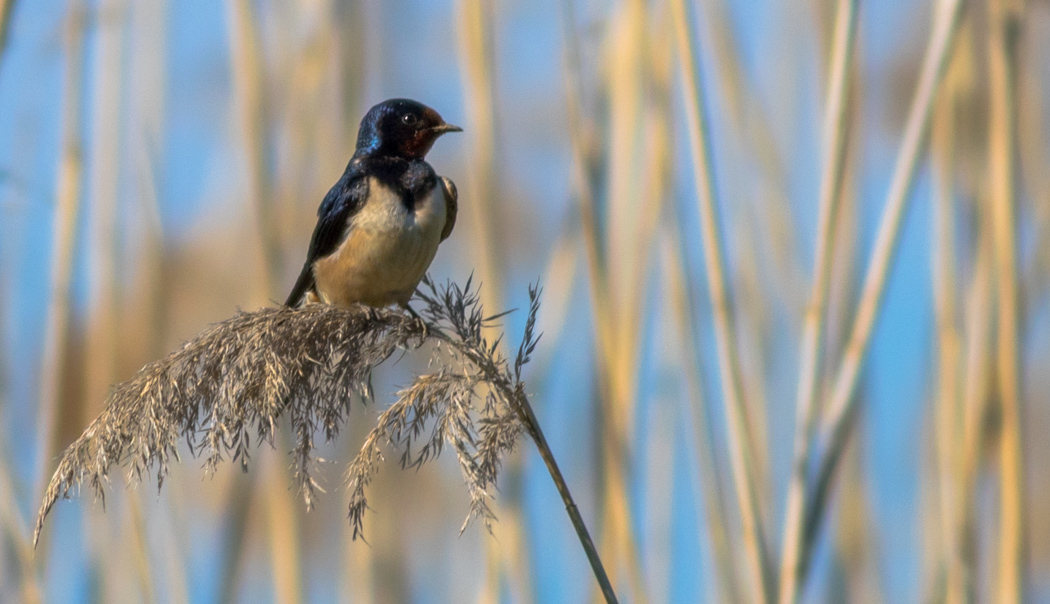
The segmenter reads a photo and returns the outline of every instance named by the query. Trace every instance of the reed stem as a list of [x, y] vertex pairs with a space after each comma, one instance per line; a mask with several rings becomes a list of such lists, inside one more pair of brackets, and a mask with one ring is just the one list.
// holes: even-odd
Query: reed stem
[[520, 390], [516, 395], [516, 409], [521, 419], [526, 426], [564, 503], [571, 522], [590, 563], [593, 572], [607, 603], [614, 604], [618, 601], [601, 559], [572, 495], [526, 396]]
[[999, 452], [1001, 494], [999, 525], [997, 585], [997, 601], [1003, 603], [1021, 602], [1024, 598], [1022, 561], [1024, 524], [1023, 477], [1019, 372], [1016, 195], [1017, 106], [1016, 101], [1017, 46], [1020, 28], [1020, 10], [1016, 3], [1005, 0], [990, 0], [988, 26], [990, 99], [989, 124], [989, 164], [991, 216], [998, 295], [997, 342], [997, 378], [1001, 415], [1000, 448]]
[[902, 143], [898, 154], [884, 211], [871, 258], [868, 265], [858, 309], [834, 384], [825, 419], [826, 448], [818, 463], [814, 492], [806, 516], [816, 522], [821, 520], [830, 488], [829, 484], [850, 433], [858, 399], [854, 396], [860, 372], [868, 350], [875, 323], [881, 309], [887, 279], [899, 242], [902, 222], [929, 130], [934, 102], [953, 49], [964, 2], [960, 0], [937, 0], [932, 33], [925, 57], [918, 86], [911, 105]]
[[795, 602], [804, 579], [801, 575], [801, 553], [808, 470], [814, 446], [812, 437], [816, 394], [823, 356], [823, 345], [834, 248], [834, 228], [838, 214], [845, 168], [850, 70], [857, 26], [858, 0], [839, 0], [825, 120], [824, 145], [825, 163], [821, 184], [815, 263], [812, 289], [800, 346], [800, 364], [797, 390], [794, 456], [785, 512], [778, 599], [780, 604], [791, 604]]
[[503, 398], [511, 404], [534, 442], [561, 497], [567, 512], [587, 557], [607, 604], [615, 604], [618, 600], [598, 552], [561, 471], [520, 382], [516, 387], [511, 387], [501, 377], [497, 367], [493, 366], [456, 338], [451, 337], [436, 326], [428, 325], [429, 335], [441, 340], [458, 350], [478, 366], [490, 381], [500, 392]]
[[768, 561], [760, 511], [756, 495], [755, 464], [749, 436], [740, 378], [739, 362], [732, 319], [733, 305], [730, 292], [726, 284], [724, 254], [714, 188], [709, 139], [693, 28], [685, 0], [673, 0], [673, 6], [679, 50], [679, 60], [684, 82], [690, 143], [698, 195], [704, 256], [715, 328], [720, 377], [729, 425], [730, 458], [743, 527], [743, 537], [755, 602], [769, 602], [773, 597], [773, 583]]

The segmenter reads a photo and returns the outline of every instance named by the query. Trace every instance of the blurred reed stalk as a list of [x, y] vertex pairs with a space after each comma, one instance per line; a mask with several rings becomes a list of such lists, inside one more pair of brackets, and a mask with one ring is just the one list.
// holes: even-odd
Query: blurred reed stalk
[[[985, 427], [989, 412], [992, 377], [991, 339], [995, 310], [991, 228], [986, 217], [980, 216], [978, 222], [978, 230], [976, 234], [973, 278], [968, 289], [965, 327], [966, 347], [963, 364], [964, 377], [962, 385], [962, 444], [960, 478], [960, 495], [957, 503], [956, 552], [961, 568], [961, 578], [966, 579], [964, 601], [973, 602], [977, 594], [978, 563], [976, 545], [977, 520], [975, 514], [978, 485], [986, 438]], [[977, 208], [983, 215], [985, 208]]]
[[55, 212], [52, 230], [52, 247], [49, 292], [40, 375], [36, 470], [32, 493], [40, 493], [45, 483], [50, 462], [55, 451], [54, 435], [57, 419], [58, 397], [62, 376], [62, 363], [66, 352], [70, 318], [70, 292], [77, 227], [80, 215], [80, 194], [83, 168], [81, 128], [81, 113], [83, 78], [84, 30], [87, 16], [84, 7], [78, 3], [70, 8], [65, 19], [64, 45], [65, 63], [60, 131], [60, 154], [55, 185]]
[[[43, 594], [37, 578], [37, 564], [31, 542], [26, 538], [27, 530], [19, 505], [15, 488], [7, 461], [6, 450], [4, 455], [0, 455], [0, 525], [0, 534], [6, 534], [11, 543], [18, 561], [20, 575], [18, 585], [19, 600], [31, 604], [39, 604], [43, 602]], [[0, 588], [0, 595], [4, 595], [7, 591]]]
[[1001, 418], [999, 446], [1000, 494], [996, 589], [998, 603], [1023, 602], [1024, 513], [1023, 488], [1024, 474], [1021, 439], [1021, 400], [1019, 370], [1016, 195], [1017, 111], [1016, 93], [1017, 49], [1021, 25], [1020, 3], [1008, 0], [990, 0], [988, 14], [989, 102], [989, 173], [991, 217], [997, 290], [997, 379]]
[[[265, 301], [278, 294], [278, 285], [282, 274], [281, 241], [273, 195], [274, 189], [267, 161], [269, 113], [265, 95], [265, 67], [257, 21], [250, 0], [227, 0], [226, 4], [231, 51], [234, 103], [235, 113], [240, 116], [240, 145], [245, 158], [248, 175], [247, 197], [257, 223], [256, 235], [263, 269], [259, 286], [259, 301]], [[256, 487], [265, 488], [275, 596], [280, 604], [295, 604], [302, 599], [302, 561], [298, 515], [291, 501], [292, 495], [283, 485], [281, 465], [272, 460], [263, 467], [263, 480], [257, 485], [251, 482], [236, 490], [231, 509], [243, 509], [244, 504], [235, 499], [251, 497]], [[226, 568], [236, 568], [245, 542], [233, 543], [229, 551], [233, 557]], [[237, 526], [247, 519], [232, 518], [233, 536], [246, 536], [245, 527]], [[290, 448], [290, 435], [283, 428], [276, 437], [284, 449]]]
[[944, 599], [947, 604], [961, 604], [971, 600], [967, 595], [971, 581], [967, 567], [962, 562], [960, 547], [961, 502], [972, 485], [962, 482], [961, 474], [965, 448], [957, 445], [964, 441], [961, 366], [963, 338], [959, 324], [959, 312], [956, 253], [958, 243], [955, 224], [957, 215], [955, 182], [956, 146], [956, 105], [960, 99], [961, 82], [970, 66], [968, 53], [957, 52], [949, 67], [937, 106], [932, 127], [931, 150], [933, 169], [933, 202], [931, 276], [935, 320], [937, 364], [933, 420], [935, 425], [938, 484], [937, 523], [940, 534], [938, 569], [944, 578]]
[[[1050, 155], [1044, 145], [1043, 133], [1047, 132], [1046, 125], [1046, 111], [1040, 79], [1036, 76], [1032, 60], [1018, 67], [1028, 67], [1017, 74], [1018, 120], [1019, 170], [1025, 188], [1032, 193], [1021, 199], [1022, 203], [1027, 198], [1035, 219], [1033, 239], [1036, 247], [1032, 252], [1033, 257], [1029, 263], [1019, 262], [1024, 267], [1019, 279], [1023, 286], [1020, 290], [1028, 296], [1021, 300], [1021, 308], [1034, 307], [1046, 294], [1050, 279], [1050, 225], [1050, 175], [1041, 167], [1050, 165]], [[1026, 41], [1034, 41], [1038, 36], [1028, 35]], [[1026, 43], [1021, 49], [1021, 57], [1025, 56]]]
[[794, 604], [803, 583], [801, 555], [808, 472], [815, 444], [813, 438], [816, 396], [820, 379], [832, 262], [834, 255], [834, 230], [837, 220], [845, 171], [848, 130], [848, 105], [850, 76], [857, 25], [858, 0], [840, 0], [838, 4], [825, 117], [823, 147], [825, 163], [821, 179], [819, 208], [812, 290], [805, 316], [799, 355], [800, 360], [796, 402], [794, 456], [787, 496], [781, 555], [778, 600], [780, 604]]
[[[464, 103], [467, 110], [468, 162], [468, 205], [478, 253], [472, 256], [478, 263], [475, 269], [481, 283], [482, 304], [490, 308], [504, 308], [504, 275], [506, 268], [504, 247], [498, 243], [502, 229], [496, 204], [500, 196], [500, 178], [497, 118], [497, 92], [493, 62], [495, 55], [496, 4], [488, 0], [462, 0], [457, 2], [460, 26], [458, 39], [461, 62], [465, 67]], [[510, 587], [521, 602], [534, 601], [529, 544], [530, 538], [525, 525], [522, 494], [523, 486], [523, 455], [516, 453], [511, 455], [504, 473], [507, 496], [495, 504], [501, 522], [494, 527], [495, 539], [483, 539], [488, 567], [481, 595], [482, 602], [499, 603], [501, 581], [504, 574], [510, 581]]]
[[573, 156], [572, 179], [580, 210], [588, 269], [596, 346], [600, 401], [610, 409], [601, 413], [603, 419], [601, 441], [601, 474], [605, 482], [603, 496], [603, 551], [612, 564], [622, 564], [627, 571], [628, 584], [635, 602], [644, 603], [647, 599], [638, 541], [633, 524], [632, 504], [629, 496], [627, 471], [631, 414], [628, 410], [633, 396], [630, 385], [633, 376], [615, 370], [619, 365], [617, 322], [613, 283], [608, 270], [608, 249], [596, 192], [598, 180], [597, 133], [592, 130], [594, 124], [585, 118], [583, 70], [573, 0], [563, 0], [561, 18], [565, 52], [566, 101], [567, 127]]
[[[698, 525], [708, 532], [714, 559], [716, 579], [711, 601], [721, 601], [736, 604], [744, 602], [736, 571], [735, 561], [739, 554], [736, 540], [729, 538], [725, 491], [716, 461], [715, 443], [716, 439], [712, 427], [710, 404], [703, 395], [703, 386], [700, 379], [702, 372], [699, 351], [702, 345], [697, 332], [699, 321], [696, 310], [698, 305], [691, 294], [695, 289], [692, 274], [686, 267], [686, 251], [675, 228], [667, 228], [663, 231], [665, 265], [668, 272], [668, 285], [677, 328], [683, 334], [682, 345], [682, 371], [686, 379], [689, 400], [683, 405], [691, 433], [698, 470], [694, 474], [698, 483], [704, 516], [700, 517]], [[677, 225], [683, 225], [683, 220], [671, 219]]]
[[605, 359], [609, 364], [600, 372], [608, 382], [609, 398], [608, 428], [614, 431], [607, 444], [621, 443], [618, 453], [609, 448], [604, 453], [605, 472], [617, 478], [606, 491], [606, 519], [611, 532], [610, 545], [617, 548], [628, 571], [633, 598], [638, 602], [647, 602], [650, 595], [646, 579], [643, 550], [634, 526], [634, 507], [630, 495], [637, 413], [640, 399], [641, 355], [647, 336], [644, 330], [651, 285], [652, 249], [670, 192], [671, 156], [671, 92], [674, 54], [673, 40], [661, 34], [670, 27], [670, 13], [662, 3], [651, 7], [642, 2], [633, 1], [623, 4], [612, 19], [605, 48], [604, 101], [608, 103], [608, 148], [605, 174], [605, 220], [599, 227], [603, 227], [607, 264], [618, 269], [606, 273], [608, 292], [611, 298], [608, 308], [614, 326]]
[[899, 242], [903, 215], [908, 203], [929, 130], [934, 102], [953, 49], [963, 5], [962, 0], [935, 0], [933, 29], [908, 117], [903, 139], [898, 153], [884, 210], [866, 273], [857, 311], [836, 377], [823, 421], [826, 446], [817, 464], [816, 479], [806, 514], [806, 523], [819, 523], [823, 518], [831, 481], [854, 422], [858, 397], [854, 397], [861, 368], [867, 354], [875, 323], [882, 306], [887, 279]]
[[700, 212], [702, 241], [718, 351], [719, 371], [729, 428], [730, 463], [740, 511], [753, 602], [769, 602], [773, 597], [773, 580], [768, 560], [760, 510], [756, 495], [755, 461], [748, 431], [733, 324], [733, 305], [731, 294], [726, 285], [724, 253], [714, 187], [710, 144], [692, 21], [685, 0], [674, 0], [672, 4], [675, 12], [676, 29], [686, 102], [690, 144]]
[[164, 515], [160, 524], [162, 528], [161, 544], [164, 549], [166, 580], [166, 595], [170, 604], [190, 604], [186, 570], [181, 546], [185, 522], [172, 508], [175, 504], [170, 503], [165, 506]]
[[[465, 199], [471, 200], [467, 205], [476, 247], [476, 274], [479, 279], [483, 306], [490, 308], [503, 308], [503, 285], [504, 263], [502, 249], [497, 243], [499, 229], [495, 204], [498, 188], [499, 171], [497, 162], [496, 95], [494, 56], [495, 3], [489, 0], [458, 0], [456, 4], [458, 53], [463, 70], [463, 98], [467, 116], [465, 132], [468, 142], [468, 153], [465, 165], [469, 166]], [[500, 601], [501, 574], [504, 570], [519, 590], [522, 602], [531, 599], [530, 577], [527, 551], [521, 547], [525, 542], [521, 504], [520, 498], [500, 507], [498, 514], [503, 520], [494, 530], [499, 534], [506, 533], [511, 547], [498, 547], [497, 539], [482, 538], [485, 555], [486, 570], [479, 597], [480, 604], [495, 604]], [[520, 493], [521, 459], [516, 454], [510, 463], [508, 479], [520, 483], [509, 492]]]
[[[788, 176], [784, 158], [774, 137], [775, 125], [760, 102], [761, 96], [747, 76], [748, 70], [741, 57], [743, 50], [725, 0], [696, 3], [703, 14], [700, 20], [703, 28], [700, 38], [701, 51], [710, 53], [718, 67], [711, 75], [718, 79], [711, 92], [722, 96], [722, 107], [735, 135], [731, 140], [741, 141], [747, 156], [753, 155], [767, 182], [753, 214], [761, 230], [759, 238], [769, 241], [768, 259], [774, 268], [769, 276], [784, 304], [791, 309], [802, 309], [805, 302], [803, 287], [805, 275], [799, 255], [796, 222], [787, 196]], [[756, 459], [761, 476], [769, 476], [765, 460]], [[762, 442], [756, 442], [756, 457], [765, 455], [766, 447]], [[749, 414], [767, 413], [756, 405], [749, 405]]]
[[142, 510], [141, 493], [133, 493], [127, 498], [128, 510], [128, 518], [125, 523], [130, 525], [132, 541], [132, 546], [129, 550], [130, 556], [142, 595], [143, 601], [151, 604], [157, 602], [157, 592], [153, 584], [153, 580], [156, 575], [152, 567], [150, 553], [146, 535], [147, 531], [146, 521]]
[[121, 327], [118, 319], [121, 315], [121, 284], [117, 266], [123, 238], [118, 220], [119, 180], [121, 173], [122, 113], [124, 106], [123, 71], [126, 7], [118, 0], [103, 0], [96, 13], [98, 28], [96, 33], [95, 78], [93, 89], [92, 134], [89, 153], [88, 193], [90, 202], [88, 239], [89, 303], [85, 373], [87, 404], [89, 412], [95, 411], [116, 377], [119, 351], [117, 344]]
[[13, 11], [15, 4], [15, 0], [0, 0], [0, 62], [2, 62], [3, 55], [5, 50]]
[[260, 284], [261, 302], [276, 294], [280, 279], [281, 255], [280, 242], [273, 204], [272, 185], [267, 164], [267, 110], [264, 98], [264, 67], [257, 25], [250, 0], [226, 0], [233, 85], [233, 113], [239, 116], [240, 147], [244, 155], [248, 177], [246, 197], [257, 224], [257, 236], [262, 254], [263, 280]]

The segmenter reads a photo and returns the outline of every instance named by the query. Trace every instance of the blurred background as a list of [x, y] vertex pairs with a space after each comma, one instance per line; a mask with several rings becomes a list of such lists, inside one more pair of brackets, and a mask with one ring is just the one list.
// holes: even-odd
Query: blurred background
[[[599, 597], [590, 569], [534, 446], [526, 441], [504, 467], [492, 536], [477, 522], [459, 533], [469, 499], [451, 455], [418, 471], [401, 471], [393, 454], [372, 487], [365, 542], [351, 540], [341, 476], [382, 405], [423, 366], [424, 354], [410, 353], [376, 373], [374, 406], [358, 405], [342, 438], [324, 448], [326, 493], [309, 515], [292, 487], [287, 449], [260, 447], [247, 474], [230, 463], [208, 478], [186, 453], [161, 492], [114, 473], [104, 508], [89, 495], [57, 505], [34, 552], [29, 532], [55, 457], [102, 409], [108, 388], [219, 319], [283, 300], [301, 267], [320, 200], [350, 159], [359, 119], [372, 104], [396, 95], [422, 100], [466, 132], [440, 139], [428, 161], [460, 186], [460, 220], [430, 269], [436, 281], [479, 279], [488, 309], [526, 308], [528, 283], [544, 285], [540, 346], [526, 378], [535, 408], [623, 602], [772, 601], [785, 576], [799, 576], [803, 602], [1050, 602], [1050, 408], [1050, 133], [1045, 106], [1050, 87], [1050, 3], [999, 0], [902, 2], [671, 0], [96, 0], [0, 0], [0, 602], [584, 602]], [[799, 450], [806, 468], [802, 504], [788, 502]], [[509, 341], [516, 346], [525, 312], [504, 319]], [[780, 570], [791, 551], [799, 552], [802, 573]], [[799, 395], [805, 374], [814, 380], [813, 397]], [[808, 336], [824, 351], [815, 357], [802, 345]]]

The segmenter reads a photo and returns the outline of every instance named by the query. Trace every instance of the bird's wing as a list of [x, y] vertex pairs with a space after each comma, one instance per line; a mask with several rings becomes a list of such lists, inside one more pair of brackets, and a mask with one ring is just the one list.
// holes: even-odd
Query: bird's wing
[[346, 172], [340, 180], [327, 194], [318, 210], [318, 221], [313, 234], [304, 266], [284, 305], [292, 307], [300, 305], [306, 295], [315, 286], [313, 268], [314, 262], [335, 252], [345, 237], [348, 222], [363, 206], [368, 195], [368, 182], [367, 178], [351, 169]]
[[455, 185], [452, 180], [446, 177], [440, 177], [440, 182], [445, 194], [446, 206], [446, 221], [441, 234], [440, 240], [443, 241], [449, 237], [455, 225], [458, 211], [458, 193]]

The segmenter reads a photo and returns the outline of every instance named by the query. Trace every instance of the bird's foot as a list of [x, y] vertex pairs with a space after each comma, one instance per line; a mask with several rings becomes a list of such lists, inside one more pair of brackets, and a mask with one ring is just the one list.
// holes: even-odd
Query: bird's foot
[[371, 306], [364, 305], [366, 316], [370, 323], [377, 323], [382, 320], [381, 316], [378, 310]]
[[411, 306], [406, 303], [402, 307], [413, 319], [416, 327], [421, 333], [421, 343], [429, 338], [429, 325]]

